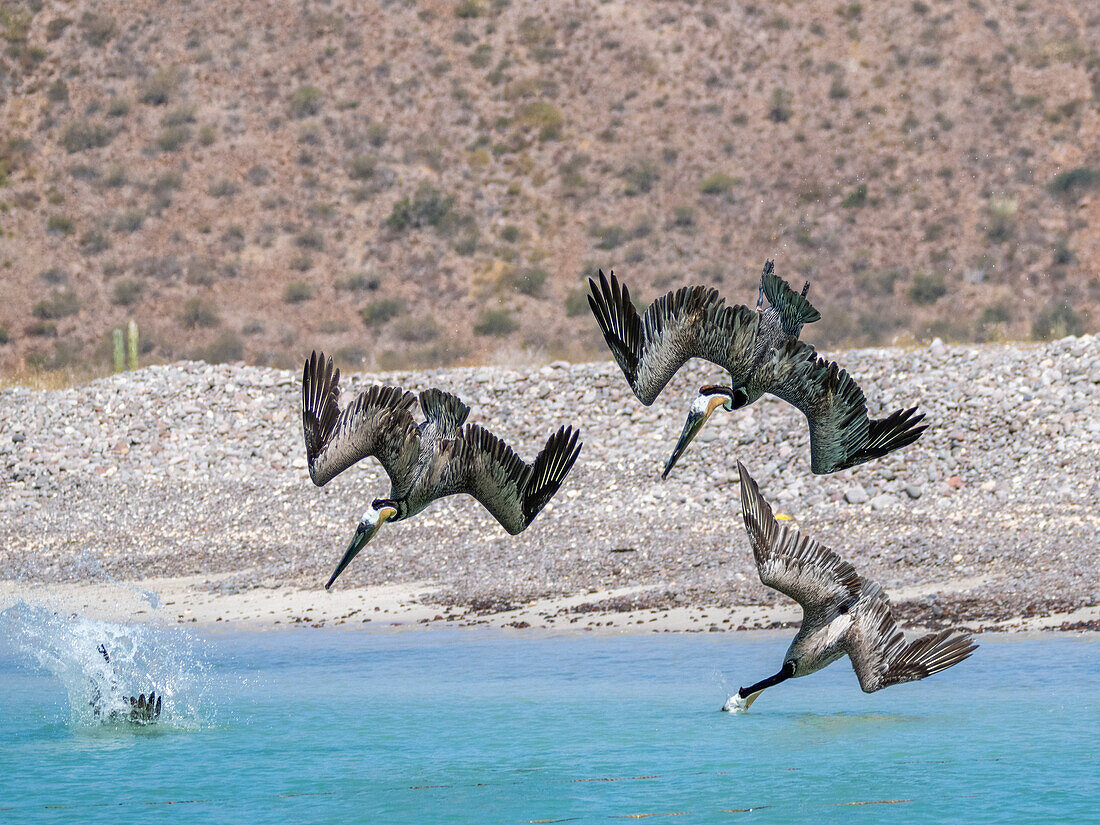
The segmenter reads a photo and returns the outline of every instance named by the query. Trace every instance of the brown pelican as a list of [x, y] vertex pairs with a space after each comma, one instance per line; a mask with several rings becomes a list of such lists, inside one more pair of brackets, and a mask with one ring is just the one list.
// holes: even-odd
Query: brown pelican
[[[701, 286], [684, 287], [656, 299], [640, 318], [625, 285], [599, 271], [599, 283], [590, 278], [589, 303], [610, 348], [636, 396], [646, 405], [650, 405], [688, 358], [701, 357], [728, 370], [732, 386], [704, 386], [690, 410], [684, 429], [662, 474], [665, 478], [710, 415], [719, 407], [729, 412], [746, 406], [768, 392], [792, 404], [806, 415], [810, 428], [811, 470], [817, 474], [831, 473], [877, 458], [914, 442], [925, 429], [915, 408], [895, 411], [884, 419], [869, 420], [862, 390], [838, 364], [819, 358], [813, 348], [797, 339], [803, 324], [817, 321], [821, 316], [807, 299], [808, 281], [799, 295], [775, 274], [772, 260], [765, 263], [756, 311], [740, 305], [726, 306], [716, 290]], [[771, 306], [761, 309], [765, 295]]]
[[793, 677], [801, 677], [819, 670], [848, 654], [862, 690], [869, 693], [896, 684], [920, 679], [966, 660], [977, 647], [968, 634], [948, 629], [925, 635], [907, 643], [891, 614], [889, 600], [878, 584], [858, 576], [852, 565], [825, 546], [777, 523], [769, 506], [742, 463], [738, 461], [743, 516], [762, 583], [798, 601], [803, 609], [803, 621], [785, 656], [780, 672], [739, 691], [727, 701], [723, 711], [745, 712], [763, 690]]
[[[93, 696], [89, 701], [94, 718], [111, 722], [124, 721], [139, 725], [147, 725], [156, 722], [161, 714], [163, 697], [156, 695], [155, 690], [150, 692], [148, 698], [142, 693], [138, 697], [128, 696], [130, 711], [125, 718], [116, 710], [106, 710], [104, 706], [105, 702], [102, 692], [98, 684], [93, 684]], [[107, 665], [112, 663], [105, 645], [101, 643], [96, 647]], [[113, 676], [110, 681], [112, 691], [118, 688]], [[127, 697], [123, 696], [124, 704]]]
[[309, 472], [314, 483], [320, 487], [363, 457], [376, 456], [391, 480], [390, 497], [373, 501], [326, 586], [326, 590], [386, 521], [400, 521], [418, 513], [436, 499], [463, 492], [476, 498], [512, 535], [523, 531], [550, 500], [572, 467], [580, 451], [579, 432], [564, 426], [551, 436], [532, 465], [525, 464], [508, 445], [478, 425], [464, 423], [470, 409], [455, 396], [434, 388], [419, 393], [419, 404], [427, 420], [417, 425], [411, 408], [418, 397], [399, 388], [377, 385], [364, 390], [342, 413], [339, 408], [339, 370], [334, 370], [332, 359], [315, 352], [305, 362], [303, 378], [303, 424]]

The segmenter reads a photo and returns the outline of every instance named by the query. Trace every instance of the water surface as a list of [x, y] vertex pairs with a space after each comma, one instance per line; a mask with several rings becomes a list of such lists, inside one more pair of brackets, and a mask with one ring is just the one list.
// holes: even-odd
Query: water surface
[[147, 821], [280, 823], [609, 821], [677, 813], [677, 822], [1093, 822], [1100, 799], [1100, 764], [1095, 755], [1100, 726], [1100, 640], [1059, 636], [1025, 641], [984, 638], [973, 659], [924, 681], [863, 695], [847, 662], [767, 691], [743, 717], [716, 712], [731, 691], [778, 670], [788, 640], [721, 634], [644, 637], [544, 637], [463, 631], [380, 632], [311, 630], [214, 634], [203, 639], [165, 630], [156, 647], [169, 657], [175, 640], [202, 664], [177, 686], [174, 701], [191, 708], [166, 724], [142, 729], [90, 723], [59, 678], [8, 635], [0, 638], [0, 820], [14, 822], [134, 823]]

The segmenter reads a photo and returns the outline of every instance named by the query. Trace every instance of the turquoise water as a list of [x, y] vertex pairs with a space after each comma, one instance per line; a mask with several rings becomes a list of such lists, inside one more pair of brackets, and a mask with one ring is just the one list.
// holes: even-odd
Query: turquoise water
[[984, 639], [973, 659], [926, 681], [864, 695], [846, 662], [765, 692], [746, 716], [716, 712], [731, 691], [778, 670], [787, 640], [710, 634], [648, 637], [542, 637], [461, 631], [375, 632], [305, 630], [192, 636], [164, 629], [149, 641], [164, 659], [176, 710], [160, 725], [143, 729], [91, 723], [81, 705], [80, 688], [28, 653], [27, 638], [7, 629], [0, 641], [0, 822], [111, 822], [383, 823], [605, 821], [681, 813], [676, 822], [1093, 822], [1099, 805], [1100, 641], [1086, 638]]

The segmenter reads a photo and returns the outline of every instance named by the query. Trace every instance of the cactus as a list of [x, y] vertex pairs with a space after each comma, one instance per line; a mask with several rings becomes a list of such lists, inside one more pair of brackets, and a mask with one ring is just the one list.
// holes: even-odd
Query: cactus
[[123, 335], [122, 330], [116, 328], [113, 332], [113, 352], [114, 372], [119, 373], [125, 369], [124, 350]]
[[128, 370], [134, 370], [138, 369], [138, 328], [136, 322], [130, 318], [127, 329], [127, 343], [128, 365]]

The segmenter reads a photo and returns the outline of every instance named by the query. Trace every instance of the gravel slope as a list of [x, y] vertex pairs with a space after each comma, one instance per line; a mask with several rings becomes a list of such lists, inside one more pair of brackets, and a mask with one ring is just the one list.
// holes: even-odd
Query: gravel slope
[[[944, 582], [943, 593], [899, 603], [901, 615], [929, 624], [961, 619], [974, 625], [1014, 616], [1067, 611], [1100, 603], [1100, 414], [1100, 337], [1086, 336], [1040, 345], [943, 346], [915, 350], [875, 349], [835, 354], [863, 387], [874, 415], [918, 402], [932, 425], [918, 444], [876, 462], [826, 477], [810, 476], [806, 423], [798, 411], [768, 397], [735, 414], [717, 413], [666, 482], [658, 477], [698, 386], [721, 379], [720, 371], [698, 361], [678, 375], [651, 409], [638, 404], [613, 363], [557, 364], [522, 371], [482, 368], [345, 377], [345, 395], [378, 379], [414, 390], [434, 385], [459, 394], [472, 406], [471, 420], [489, 426], [530, 461], [547, 436], [562, 423], [578, 423], [586, 445], [565, 487], [526, 533], [510, 538], [477, 503], [463, 497], [445, 500], [406, 523], [386, 526], [343, 575], [348, 584], [433, 581], [439, 601], [493, 611], [541, 597], [639, 585], [640, 595], [596, 607], [767, 604], [785, 600], [759, 584], [740, 520], [735, 460], [743, 460], [774, 507], [890, 589]], [[102, 571], [123, 579], [200, 574], [220, 591], [289, 584], [320, 588], [370, 500], [389, 492], [384, 473], [372, 462], [358, 466], [319, 490], [306, 474], [299, 415], [300, 374], [252, 367], [179, 363], [116, 376], [63, 391], [0, 390], [0, 577], [28, 582], [79, 581]]]

